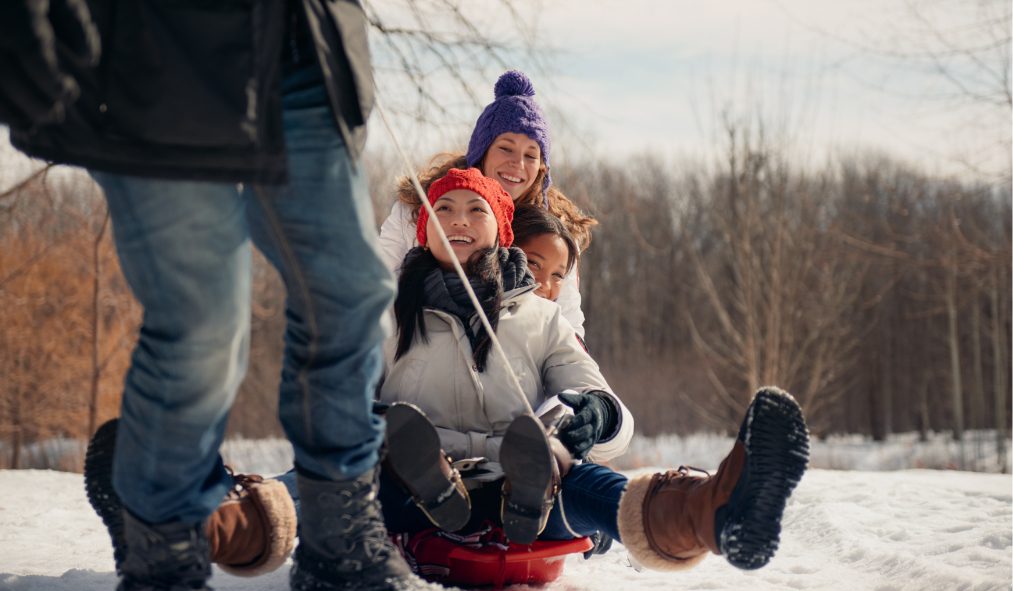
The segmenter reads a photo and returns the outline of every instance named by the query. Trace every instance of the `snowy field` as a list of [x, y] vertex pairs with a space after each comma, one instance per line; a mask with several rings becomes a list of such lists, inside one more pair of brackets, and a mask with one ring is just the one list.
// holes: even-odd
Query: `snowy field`
[[[726, 589], [775, 590], [791, 589], [888, 590], [1010, 590], [1013, 506], [1010, 475], [946, 471], [914, 470], [870, 472], [813, 469], [807, 473], [788, 506], [780, 552], [766, 568], [753, 572], [737, 571], [718, 557], [711, 557], [691, 572], [669, 574], [637, 571], [630, 567], [625, 550], [618, 545], [608, 554], [585, 561], [579, 556], [569, 558], [563, 578], [543, 588], [547, 591]], [[0, 471], [0, 589], [14, 591], [109, 591], [115, 587], [111, 549], [106, 531], [87, 503], [80, 474], [40, 470]], [[211, 584], [220, 591], [278, 591], [287, 589], [287, 568], [257, 579], [237, 579], [216, 570]]]

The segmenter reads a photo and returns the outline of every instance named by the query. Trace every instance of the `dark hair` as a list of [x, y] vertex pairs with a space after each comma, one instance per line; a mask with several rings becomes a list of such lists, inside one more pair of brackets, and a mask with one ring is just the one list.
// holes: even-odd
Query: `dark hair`
[[[425, 287], [426, 279], [440, 265], [429, 249], [415, 247], [408, 252], [403, 262], [398, 283], [398, 292], [394, 305], [394, 309], [398, 335], [395, 359], [400, 359], [412, 346], [416, 332], [423, 343], [427, 341], [424, 319]], [[503, 293], [502, 271], [499, 258], [499, 248], [495, 246], [474, 252], [463, 266], [468, 277], [478, 279], [482, 285], [492, 288], [490, 294], [480, 303], [494, 332], [498, 326], [499, 314]], [[472, 340], [474, 361], [479, 372], [484, 371], [491, 346], [491, 339], [482, 326], [479, 326], [476, 338]]]
[[535, 237], [548, 234], [558, 236], [566, 245], [568, 252], [566, 271], [569, 272], [574, 266], [579, 256], [579, 252], [576, 242], [561, 220], [544, 209], [540, 207], [526, 205], [517, 207], [514, 213], [512, 224], [514, 236], [514, 244], [519, 247]]

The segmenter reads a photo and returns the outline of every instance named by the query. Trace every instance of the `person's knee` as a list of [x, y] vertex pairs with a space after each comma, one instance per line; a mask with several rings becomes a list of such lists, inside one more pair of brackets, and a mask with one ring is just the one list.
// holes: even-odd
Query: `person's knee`
[[194, 413], [200, 416], [216, 416], [227, 410], [245, 374], [249, 352], [249, 319], [232, 321], [212, 326], [196, 326], [169, 336], [143, 330], [134, 355], [134, 367], [128, 377], [128, 390], [136, 391], [145, 398], [159, 400], [182, 413]]

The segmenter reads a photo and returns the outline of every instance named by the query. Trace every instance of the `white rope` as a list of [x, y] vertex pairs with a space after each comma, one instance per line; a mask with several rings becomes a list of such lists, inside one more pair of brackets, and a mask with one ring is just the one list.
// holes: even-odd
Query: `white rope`
[[477, 297], [473, 290], [467, 277], [429, 201], [418, 180], [414, 167], [403, 150], [393, 129], [378, 96], [374, 104], [403, 163], [408, 177], [411, 181], [422, 204], [429, 216], [434, 222], [438, 237], [445, 250], [449, 253], [454, 269], [461, 279], [470, 300], [493, 346], [509, 377], [514, 390], [522, 402], [527, 414], [534, 416], [534, 412], [523, 390]]

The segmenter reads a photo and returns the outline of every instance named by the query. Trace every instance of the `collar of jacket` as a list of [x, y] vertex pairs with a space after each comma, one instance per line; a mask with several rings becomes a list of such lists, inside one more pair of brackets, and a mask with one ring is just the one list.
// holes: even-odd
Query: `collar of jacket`
[[[537, 289], [537, 284], [526, 285], [504, 292], [501, 307], [501, 311], [513, 312], [519, 304], [519, 301], [522, 296]], [[453, 314], [435, 307], [428, 306], [424, 306], [424, 310], [444, 320], [449, 324], [455, 324], [463, 328], [463, 323], [460, 318]], [[469, 319], [472, 330], [477, 330], [481, 323], [477, 315], [473, 313]], [[427, 327], [428, 330], [432, 330], [432, 327]]]

